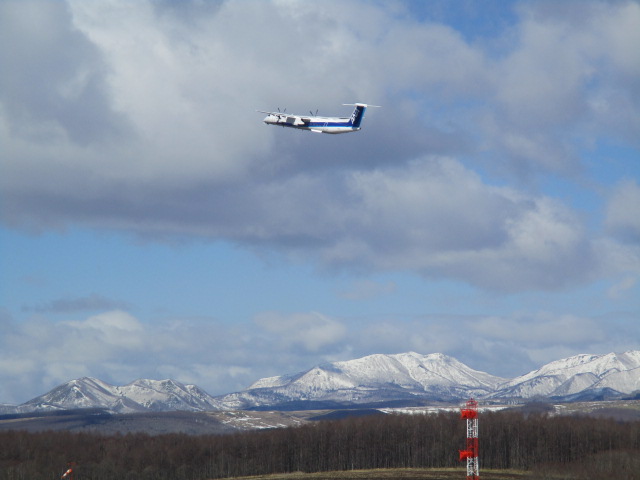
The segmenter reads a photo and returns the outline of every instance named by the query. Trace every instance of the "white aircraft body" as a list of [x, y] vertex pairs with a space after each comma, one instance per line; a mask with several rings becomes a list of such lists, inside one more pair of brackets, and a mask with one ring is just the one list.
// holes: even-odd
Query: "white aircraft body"
[[350, 117], [326, 117], [311, 115], [308, 116], [289, 114], [285, 112], [275, 112], [257, 111], [268, 115], [263, 119], [265, 124], [293, 128], [320, 133], [336, 134], [353, 132], [361, 130], [362, 121], [367, 107], [379, 107], [374, 105], [369, 105], [360, 103], [354, 104], [342, 104], [356, 106]]

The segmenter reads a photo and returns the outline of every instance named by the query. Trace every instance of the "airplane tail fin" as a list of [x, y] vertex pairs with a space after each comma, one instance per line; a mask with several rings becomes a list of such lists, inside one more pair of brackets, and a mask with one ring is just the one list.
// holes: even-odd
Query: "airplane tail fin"
[[361, 123], [363, 119], [367, 107], [380, 107], [375, 105], [370, 105], [359, 103], [354, 104], [342, 104], [345, 105], [351, 105], [356, 106], [350, 118], [349, 123], [352, 126], [359, 129], [361, 127]]

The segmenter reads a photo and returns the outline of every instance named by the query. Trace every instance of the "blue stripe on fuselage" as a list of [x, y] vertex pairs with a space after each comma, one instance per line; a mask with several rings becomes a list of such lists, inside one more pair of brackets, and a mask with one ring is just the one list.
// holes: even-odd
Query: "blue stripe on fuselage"
[[348, 121], [340, 122], [334, 122], [330, 121], [326, 122], [311, 122], [303, 126], [306, 127], [318, 128], [323, 127], [350, 127], [354, 126], [349, 119]]
[[358, 127], [354, 127], [350, 123], [330, 124], [332, 123], [326, 124], [328, 122], [324, 122], [316, 124], [308, 124], [303, 126], [295, 125], [281, 125], [283, 126], [296, 129], [310, 131], [318, 131], [324, 133], [344, 133], [352, 131], [358, 131], [361, 129]]

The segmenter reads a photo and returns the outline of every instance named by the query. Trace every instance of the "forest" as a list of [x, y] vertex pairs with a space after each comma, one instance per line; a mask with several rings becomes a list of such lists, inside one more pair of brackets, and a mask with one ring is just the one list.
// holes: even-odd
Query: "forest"
[[[313, 423], [298, 427], [217, 435], [170, 434], [153, 436], [142, 433], [104, 436], [93, 433], [0, 431], [0, 480], [58, 480], [71, 461], [75, 463], [76, 480], [196, 480], [291, 472], [322, 472], [339, 470], [433, 468], [457, 467], [464, 471], [457, 452], [465, 446], [466, 428], [458, 413], [442, 413], [429, 415], [379, 415]], [[572, 416], [550, 416], [545, 413], [526, 414], [518, 411], [507, 410], [482, 414], [480, 422], [480, 476], [484, 469], [517, 469], [531, 472], [534, 478], [552, 478], [545, 476], [550, 472], [563, 478], [632, 480], [640, 478], [640, 421], [621, 422], [610, 419]]]

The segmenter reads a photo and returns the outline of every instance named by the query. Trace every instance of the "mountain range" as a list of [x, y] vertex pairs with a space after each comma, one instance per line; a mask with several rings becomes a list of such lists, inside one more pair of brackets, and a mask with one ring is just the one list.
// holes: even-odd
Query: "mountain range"
[[86, 408], [100, 408], [115, 413], [174, 411], [277, 410], [302, 410], [314, 408], [347, 408], [357, 406], [403, 406], [433, 403], [454, 403], [473, 397], [488, 403], [516, 403], [534, 399], [546, 399], [556, 401], [581, 401], [637, 395], [640, 391], [640, 351], [599, 355], [578, 355], [549, 363], [536, 370], [512, 379], [506, 379], [472, 369], [454, 358], [438, 353], [423, 355], [411, 352], [392, 355], [376, 354], [348, 361], [326, 363], [298, 373], [260, 379], [246, 389], [239, 392], [213, 397], [195, 385], [186, 385], [173, 380], [153, 380], [141, 379], [124, 386], [114, 386], [94, 378], [85, 377], [60, 385], [49, 392], [19, 405], [0, 405], [0, 413], [8, 414]]
[[79, 379], [72, 380], [55, 388], [47, 393], [17, 406], [0, 405], [0, 413], [26, 413], [35, 411], [58, 410], [67, 410], [87, 408], [100, 408], [115, 413], [151, 412], [170, 411], [198, 411], [221, 410], [221, 405], [214, 398], [195, 385], [186, 385], [173, 380], [156, 380], [140, 379], [123, 386], [114, 386], [100, 380], [89, 377], [84, 377]]

